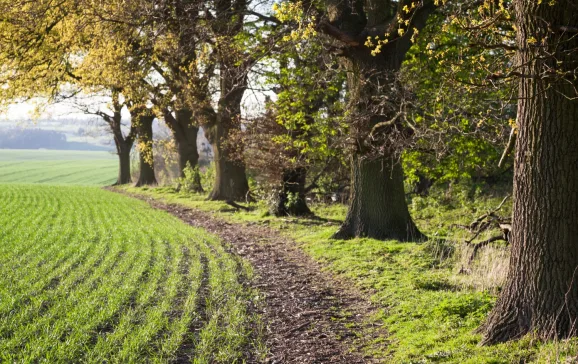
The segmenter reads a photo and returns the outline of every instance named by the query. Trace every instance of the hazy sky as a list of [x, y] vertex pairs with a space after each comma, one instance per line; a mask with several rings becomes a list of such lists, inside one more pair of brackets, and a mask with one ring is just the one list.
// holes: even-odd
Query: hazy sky
[[[93, 119], [94, 116], [84, 114], [71, 106], [66, 104], [62, 104], [51, 105], [46, 108], [44, 112], [40, 115], [39, 119], [58, 119], [62, 118], [85, 119]], [[0, 114], [0, 121], [5, 120], [10, 120], [15, 121], [26, 120], [35, 118], [34, 112], [35, 108], [35, 104], [32, 102], [21, 103], [15, 104], [9, 107], [8, 111]]]
[[[35, 102], [40, 104], [43, 100], [36, 100], [38, 101], [13, 104], [6, 113], [0, 113], [0, 122], [3, 120], [20, 121], [38, 118], [39, 119], [94, 119], [95, 115], [88, 115], [81, 111], [70, 102], [64, 102], [48, 106], [42, 114], [38, 117], [34, 115], [35, 107]], [[252, 115], [253, 116], [263, 112], [265, 96], [264, 92], [249, 90], [245, 92], [243, 103], [243, 111], [244, 116]], [[85, 96], [82, 101], [86, 108], [93, 111], [100, 110], [110, 112], [106, 106], [109, 101], [107, 98], [89, 96]], [[130, 119], [130, 115], [127, 110], [123, 110], [123, 118]], [[269, 95], [274, 98], [274, 94]]]

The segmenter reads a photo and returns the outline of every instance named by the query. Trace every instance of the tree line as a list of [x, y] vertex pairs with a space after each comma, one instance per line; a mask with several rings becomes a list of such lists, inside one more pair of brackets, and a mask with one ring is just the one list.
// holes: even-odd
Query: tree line
[[[1, 105], [43, 96], [49, 104], [88, 94], [109, 99], [108, 108], [96, 111], [113, 133], [120, 166], [117, 184], [130, 183], [130, 151], [135, 143], [139, 152], [138, 187], [155, 183], [152, 124], [157, 117], [170, 128], [183, 178], [187, 167], [196, 167], [199, 158], [196, 140], [202, 126], [214, 152], [215, 177], [209, 200], [247, 201], [256, 197], [249, 189], [247, 168], [266, 181], [275, 198], [274, 213], [296, 215], [310, 213], [305, 196], [311, 190], [349, 174], [349, 208], [345, 221], [333, 237], [343, 239], [359, 237], [413, 241], [427, 239], [414, 223], [406, 203], [404, 181], [449, 180], [469, 176], [493, 176], [513, 167], [514, 201], [510, 269], [498, 302], [482, 328], [485, 344], [494, 344], [532, 333], [547, 339], [575, 336], [578, 313], [578, 143], [578, 2], [574, 0], [451, 1], [437, 0], [339, 0], [260, 2], [248, 0], [113, 0], [1, 1], [0, 8]], [[258, 113], [243, 112], [243, 100], [256, 92], [266, 99]], [[130, 122], [122, 117], [125, 108], [131, 113]]]

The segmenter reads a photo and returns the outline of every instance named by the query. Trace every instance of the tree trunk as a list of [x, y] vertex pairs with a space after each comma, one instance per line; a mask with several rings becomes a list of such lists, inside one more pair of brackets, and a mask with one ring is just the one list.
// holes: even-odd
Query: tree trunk
[[283, 173], [281, 190], [273, 210], [273, 213], [277, 216], [301, 216], [311, 214], [311, 211], [307, 205], [305, 193], [306, 183], [307, 169], [302, 167], [286, 170]]
[[137, 115], [138, 140], [139, 148], [139, 168], [140, 166], [139, 178], [135, 187], [139, 187], [147, 185], [156, 185], [157, 183], [154, 170], [153, 139], [152, 125], [155, 117], [148, 112], [143, 111]]
[[118, 178], [114, 185], [120, 185], [132, 183], [131, 173], [130, 169], [131, 165], [130, 155], [134, 142], [137, 131], [134, 123], [131, 124], [129, 133], [125, 136], [122, 129], [122, 114], [123, 102], [121, 102], [121, 98], [120, 89], [113, 87], [111, 90], [113, 115], [102, 113], [100, 114], [108, 125], [113, 136], [119, 160], [119, 167]]
[[[424, 238], [415, 225], [409, 215], [403, 187], [403, 172], [399, 158], [404, 146], [396, 137], [407, 137], [408, 129], [400, 115], [404, 92], [397, 77], [403, 61], [412, 44], [413, 33], [423, 29], [429, 16], [435, 9], [434, 1], [426, 0], [419, 2], [399, 1], [398, 6], [392, 7], [390, 3], [378, 0], [352, 1], [326, 0], [328, 22], [322, 22], [319, 29], [348, 46], [343, 59], [343, 65], [347, 72], [348, 98], [348, 121], [350, 125], [352, 145], [352, 182], [349, 211], [345, 222], [335, 236], [340, 238], [361, 237], [388, 239], [414, 240]], [[383, 42], [384, 33], [387, 40], [374, 49], [365, 45], [368, 40], [380, 38]], [[391, 24], [383, 32], [383, 24]], [[399, 21], [401, 27], [394, 26]]]
[[119, 185], [128, 184], [132, 182], [131, 175], [131, 166], [130, 153], [132, 148], [133, 142], [132, 140], [123, 143], [122, 142], [117, 145], [117, 150], [119, 161], [119, 172], [118, 176], [117, 181], [114, 185]]
[[[165, 112], [165, 119], [172, 132], [176, 144], [178, 157], [179, 171], [180, 178], [186, 177], [184, 172], [188, 164], [193, 169], [198, 167], [199, 154], [197, 147], [197, 139], [199, 128], [193, 124], [193, 114], [191, 110], [187, 109], [177, 109], [174, 117], [167, 109]], [[200, 175], [193, 180], [191, 186], [187, 186], [187, 190], [197, 192], [204, 192], [201, 184]]]
[[399, 159], [396, 160], [390, 157], [375, 158], [368, 160], [362, 156], [357, 155], [352, 158], [352, 180], [349, 210], [344, 223], [334, 237], [342, 239], [357, 237], [370, 237], [378, 239], [394, 239], [402, 241], [409, 241], [422, 240], [426, 237], [416, 227], [409, 213], [405, 198], [403, 179], [403, 173]]
[[178, 126], [175, 130], [175, 140], [177, 145], [179, 160], [179, 165], [181, 177], [185, 177], [183, 171], [189, 162], [190, 168], [195, 168], [198, 164], [199, 157], [197, 145], [197, 137], [199, 128], [193, 124], [192, 117], [193, 113], [187, 109], [176, 110], [175, 120], [176, 120]]
[[522, 74], [520, 81], [517, 128], [518, 132], [514, 176], [513, 229], [511, 239], [511, 255], [507, 280], [498, 300], [482, 329], [484, 335], [483, 344], [499, 343], [533, 333], [542, 339], [565, 338], [576, 334], [578, 314], [578, 104], [576, 92], [578, 82], [572, 73], [578, 66], [576, 35], [566, 33], [557, 27], [574, 25], [578, 15], [577, 7], [568, 7], [563, 1], [552, 4], [523, 0], [517, 0], [515, 4], [518, 30], [517, 40], [519, 69]]
[[215, 182], [208, 199], [213, 200], [247, 201], [252, 199], [249, 193], [249, 187], [246, 175], [245, 166], [242, 160], [243, 155], [241, 140], [235, 137], [235, 132], [240, 132], [240, 125], [237, 121], [241, 115], [241, 104], [247, 83], [247, 76], [244, 68], [233, 63], [228, 60], [223, 63], [223, 71], [220, 76], [221, 90], [221, 97], [219, 101], [218, 110], [210, 124], [204, 126], [208, 140], [213, 145], [215, 168]]
[[212, 143], [214, 155], [215, 171], [215, 179], [213, 188], [208, 198], [210, 200], [221, 200], [244, 201], [250, 199], [248, 182], [246, 176], [244, 163], [231, 157], [229, 147], [222, 144], [227, 140], [226, 135], [223, 131], [223, 126], [219, 123], [212, 127], [211, 135], [215, 132], [216, 136]]
[[130, 167], [131, 167], [130, 153], [134, 142], [134, 136], [132, 128], [130, 133], [125, 138], [123, 135], [120, 124], [120, 112], [117, 119], [110, 119], [109, 124], [113, 132], [115, 145], [119, 161], [119, 168], [117, 180], [114, 185], [119, 185], [128, 184], [132, 182]]
[[409, 47], [403, 48], [396, 44], [384, 48], [384, 52], [376, 56], [370, 55], [366, 47], [353, 52], [344, 64], [348, 71], [349, 105], [352, 139], [356, 141], [351, 159], [351, 187], [348, 213], [344, 223], [334, 237], [343, 239], [347, 238], [362, 237], [381, 239], [396, 239], [404, 241], [422, 240], [426, 237], [418, 230], [410, 216], [405, 197], [403, 181], [404, 177], [400, 157], [403, 145], [394, 138], [408, 133], [409, 128], [403, 126], [402, 121], [395, 116], [399, 110], [402, 94], [402, 86], [398, 84], [397, 75], [404, 57]]

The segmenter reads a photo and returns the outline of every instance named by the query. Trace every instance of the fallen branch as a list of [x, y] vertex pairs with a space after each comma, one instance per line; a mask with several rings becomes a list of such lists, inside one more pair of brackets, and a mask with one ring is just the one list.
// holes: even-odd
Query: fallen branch
[[240, 209], [246, 211], [251, 211], [252, 209], [248, 207], [240, 205], [235, 202], [231, 200], [228, 200], [224, 202], [234, 208], [239, 210]]
[[502, 208], [504, 204], [511, 196], [509, 193], [502, 201], [498, 206], [498, 207], [493, 210], [479, 217], [470, 224], [470, 230], [472, 231], [477, 228], [479, 224], [480, 224], [486, 219], [490, 217], [495, 217], [493, 218], [500, 219], [494, 214], [496, 213]]
[[[502, 234], [492, 237], [473, 245], [473, 250], [468, 261], [468, 268], [472, 264], [480, 250], [481, 249], [496, 241], [505, 241], [508, 245], [510, 235], [512, 230], [512, 226], [509, 219], [503, 218], [497, 215], [496, 212], [500, 210], [511, 195], [507, 195], [496, 208], [477, 218], [468, 226], [460, 225], [475, 234], [471, 238], [465, 241], [465, 245], [472, 245], [472, 242], [483, 232], [493, 227], [499, 228]], [[468, 273], [471, 269], [462, 267], [459, 273], [464, 274]]]
[[488, 245], [493, 242], [499, 241], [503, 241], [508, 242], [508, 240], [503, 236], [505, 235], [497, 235], [499, 236], [494, 236], [488, 239], [478, 243], [474, 245], [474, 248], [468, 262], [469, 267], [472, 263], [476, 257], [480, 249]]

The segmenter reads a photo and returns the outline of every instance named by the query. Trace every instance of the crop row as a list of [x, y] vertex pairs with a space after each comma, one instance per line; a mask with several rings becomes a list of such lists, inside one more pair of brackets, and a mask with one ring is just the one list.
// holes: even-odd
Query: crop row
[[247, 268], [235, 257], [229, 254], [217, 239], [200, 230], [189, 227], [164, 212], [156, 211], [141, 202], [94, 188], [21, 185], [0, 185], [0, 360], [14, 362], [75, 362], [169, 362], [173, 361], [210, 362], [231, 362], [240, 357], [247, 346], [252, 317], [246, 309], [250, 294], [240, 282], [239, 275], [249, 275]]

